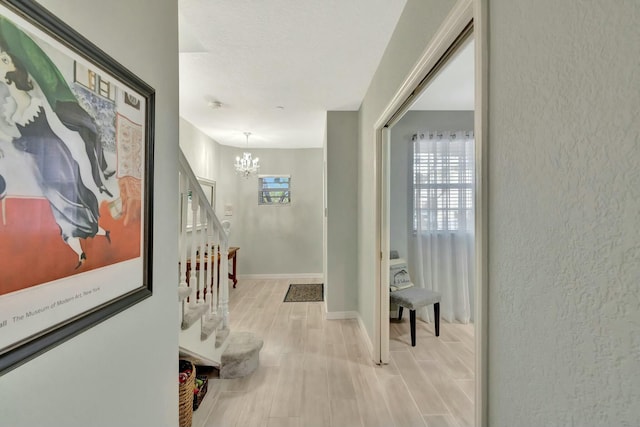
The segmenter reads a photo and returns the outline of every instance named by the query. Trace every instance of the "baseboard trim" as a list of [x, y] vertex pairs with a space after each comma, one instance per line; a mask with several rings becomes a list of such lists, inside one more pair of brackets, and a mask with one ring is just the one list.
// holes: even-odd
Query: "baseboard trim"
[[340, 312], [326, 312], [326, 319], [329, 320], [336, 320], [353, 319], [357, 319], [360, 317], [359, 316], [358, 312], [354, 311], [342, 311]]
[[237, 275], [238, 279], [301, 279], [323, 279], [323, 273], [290, 273], [288, 274], [249, 274]]

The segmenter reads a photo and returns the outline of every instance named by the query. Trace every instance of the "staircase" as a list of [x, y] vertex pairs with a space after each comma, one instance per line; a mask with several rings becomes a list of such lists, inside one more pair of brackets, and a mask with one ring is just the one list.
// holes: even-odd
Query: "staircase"
[[243, 376], [253, 372], [257, 366], [259, 352], [262, 346], [262, 340], [247, 333], [232, 334], [229, 328], [228, 230], [218, 219], [184, 154], [179, 149], [179, 162], [180, 220], [178, 293], [181, 327], [179, 342], [181, 356], [185, 356], [198, 364], [216, 367], [231, 377]]

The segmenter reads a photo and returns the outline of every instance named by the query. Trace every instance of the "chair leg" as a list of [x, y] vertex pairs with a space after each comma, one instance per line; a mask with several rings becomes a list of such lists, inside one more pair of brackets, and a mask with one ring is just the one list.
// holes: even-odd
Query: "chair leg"
[[410, 323], [411, 337], [412, 347], [416, 347], [416, 314], [415, 310], [410, 310]]
[[398, 306], [398, 321], [401, 321], [402, 319], [403, 312], [403, 308], [402, 306]]
[[435, 303], [434, 306], [435, 327], [435, 335], [438, 336], [439, 336], [439, 328], [440, 314], [440, 310], [439, 303]]

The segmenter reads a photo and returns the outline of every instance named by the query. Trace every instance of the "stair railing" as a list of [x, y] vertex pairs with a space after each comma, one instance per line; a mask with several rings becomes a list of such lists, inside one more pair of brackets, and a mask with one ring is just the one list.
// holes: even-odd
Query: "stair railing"
[[202, 310], [205, 320], [212, 321], [219, 318], [222, 329], [228, 329], [228, 301], [229, 297], [228, 280], [228, 234], [216, 215], [183, 152], [179, 149], [180, 230], [179, 247], [179, 294], [183, 304], [183, 322], [187, 311]]

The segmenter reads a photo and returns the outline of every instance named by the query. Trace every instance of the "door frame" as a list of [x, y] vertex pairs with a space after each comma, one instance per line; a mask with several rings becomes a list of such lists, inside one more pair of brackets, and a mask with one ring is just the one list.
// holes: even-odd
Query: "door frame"
[[375, 180], [377, 205], [376, 224], [376, 249], [379, 254], [376, 271], [375, 314], [373, 339], [374, 360], [378, 363], [388, 363], [390, 358], [389, 351], [389, 302], [388, 281], [390, 233], [389, 212], [389, 179], [390, 175], [389, 148], [389, 127], [396, 123], [409, 108], [428, 76], [460, 36], [472, 24], [475, 44], [475, 71], [474, 132], [476, 161], [475, 184], [475, 330], [475, 426], [485, 426], [487, 421], [487, 406], [488, 296], [488, 253], [487, 246], [488, 226], [487, 145], [488, 125], [488, 61], [487, 0], [458, 0], [413, 67], [374, 125], [375, 145]]

